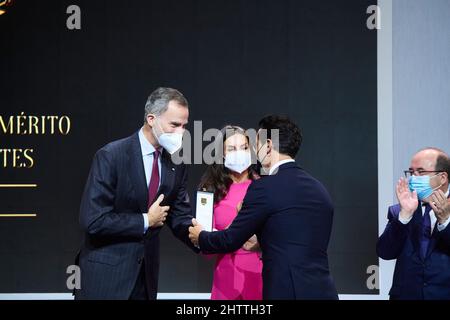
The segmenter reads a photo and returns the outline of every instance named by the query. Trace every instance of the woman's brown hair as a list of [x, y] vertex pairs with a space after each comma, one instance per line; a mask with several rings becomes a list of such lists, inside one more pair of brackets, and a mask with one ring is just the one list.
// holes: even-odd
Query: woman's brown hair
[[[225, 167], [223, 161], [216, 162], [209, 166], [203, 175], [199, 186], [199, 190], [214, 193], [214, 203], [216, 204], [225, 198], [233, 181], [230, 177], [231, 171]], [[243, 134], [247, 139], [248, 144], [250, 144], [250, 139], [246, 132], [242, 127], [228, 125], [220, 130], [220, 134], [216, 138], [216, 142], [221, 137], [221, 145], [222, 156], [226, 139], [236, 134]], [[255, 180], [257, 177], [255, 165], [251, 165], [248, 169], [248, 175], [251, 180]]]

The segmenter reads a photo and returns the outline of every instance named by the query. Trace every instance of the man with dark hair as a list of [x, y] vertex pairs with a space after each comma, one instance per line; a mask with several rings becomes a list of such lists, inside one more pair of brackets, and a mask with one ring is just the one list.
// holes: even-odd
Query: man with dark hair
[[437, 158], [435, 170], [437, 171], [446, 172], [448, 177], [450, 177], [450, 158], [443, 153], [440, 153]]
[[241, 209], [229, 228], [223, 231], [215, 232], [202, 231], [202, 227], [193, 219], [193, 227], [189, 228], [191, 241], [206, 253], [222, 253], [233, 252], [242, 246], [253, 234], [257, 235], [261, 247], [263, 264], [263, 299], [338, 299], [334, 283], [329, 271], [327, 249], [331, 233], [333, 216], [333, 206], [330, 196], [322, 184], [296, 165], [294, 159], [300, 147], [302, 140], [300, 129], [286, 117], [268, 116], [260, 121], [260, 129], [257, 135], [257, 157], [263, 167], [268, 171], [269, 175], [253, 182], [248, 190]]
[[130, 137], [110, 143], [98, 151], [95, 155], [83, 195], [80, 210], [80, 224], [85, 234], [83, 246], [78, 256], [78, 261], [81, 271], [81, 289], [75, 291], [75, 299], [126, 299], [139, 300], [156, 299], [158, 286], [159, 258], [159, 234], [165, 223], [177, 237], [196, 251], [189, 240], [188, 231], [192, 219], [189, 201], [186, 189], [187, 173], [184, 164], [175, 165], [170, 156], [181, 147], [183, 134], [189, 113], [187, 101], [179, 91], [171, 88], [158, 88], [149, 97], [145, 106], [144, 123], [141, 129]]
[[449, 185], [450, 167], [450, 159], [442, 150], [435, 148], [425, 148], [415, 154], [411, 161], [409, 169], [405, 171], [406, 178], [400, 179], [396, 188], [396, 192], [399, 203], [388, 208], [388, 223], [377, 244], [377, 252], [379, 257], [386, 260], [397, 259], [394, 274], [392, 287], [389, 294], [392, 300], [423, 300], [450, 299], [450, 227], [448, 227], [450, 220]]
[[301, 145], [303, 137], [301, 132], [297, 125], [290, 121], [287, 117], [281, 116], [276, 116], [272, 115], [264, 118], [260, 120], [259, 124], [259, 128], [263, 130], [267, 133], [267, 139], [271, 139], [272, 132], [278, 135], [278, 152], [282, 154], [286, 154], [292, 158], [295, 158]]

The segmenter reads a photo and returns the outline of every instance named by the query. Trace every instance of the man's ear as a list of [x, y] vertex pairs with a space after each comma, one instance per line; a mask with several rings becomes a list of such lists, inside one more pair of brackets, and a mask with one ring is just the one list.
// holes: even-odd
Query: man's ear
[[[448, 174], [447, 172], [443, 172], [443, 176], [442, 174], [443, 178], [441, 179], [441, 183], [444, 184], [447, 182], [447, 183], [449, 182], [448, 178], [449, 180]], [[442, 181], [443, 180], [445, 181]]]
[[156, 118], [154, 114], [148, 114], [146, 118], [146, 123], [151, 127], [155, 126], [154, 125], [154, 122], [155, 118]]
[[269, 150], [268, 150], [267, 154], [270, 154], [273, 149], [273, 144], [271, 139], [267, 139], [267, 143], [268, 147]]

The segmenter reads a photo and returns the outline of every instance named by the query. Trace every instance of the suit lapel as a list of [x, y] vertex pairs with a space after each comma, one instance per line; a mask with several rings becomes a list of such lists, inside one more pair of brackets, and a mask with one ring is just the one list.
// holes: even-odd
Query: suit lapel
[[172, 162], [170, 154], [169, 155], [167, 151], [163, 150], [161, 157], [161, 179], [160, 186], [158, 192], [158, 197], [162, 194], [167, 195], [173, 189], [175, 174], [175, 167], [173, 163]]
[[[146, 213], [148, 202], [148, 186], [146, 181], [143, 158], [138, 133], [137, 133], [131, 137], [130, 151], [128, 154], [128, 170], [134, 191], [136, 192], [136, 197], [141, 211]], [[172, 162], [170, 154], [163, 150], [161, 156], [161, 177], [160, 188], [159, 186], [157, 197], [161, 194], [167, 195], [173, 188], [175, 175], [175, 167]]]
[[138, 132], [131, 138], [130, 152], [127, 154], [128, 158], [128, 170], [133, 188], [136, 194], [136, 196], [139, 206], [141, 212], [147, 212], [148, 192], [148, 187], [146, 183], [145, 173], [142, 153], [139, 141]]
[[438, 233], [439, 231], [437, 229], [437, 221], [434, 227], [430, 241], [427, 249], [427, 253], [425, 259], [432, 253], [436, 245], [438, 237]]

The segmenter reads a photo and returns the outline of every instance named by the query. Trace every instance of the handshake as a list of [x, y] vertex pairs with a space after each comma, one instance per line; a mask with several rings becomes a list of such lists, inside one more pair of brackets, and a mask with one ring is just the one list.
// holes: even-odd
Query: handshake
[[199, 236], [201, 232], [203, 229], [202, 225], [199, 224], [195, 218], [193, 218], [192, 221], [192, 225], [193, 226], [189, 227], [189, 238], [191, 241], [193, 245], [198, 247]]
[[[189, 229], [189, 238], [194, 246], [199, 247], [199, 238], [200, 234], [203, 230], [203, 229], [202, 225], [198, 223], [198, 222], [194, 217], [192, 220], [192, 225]], [[258, 241], [256, 235], [254, 235], [243, 244], [242, 249], [249, 251], [259, 251], [260, 249]], [[242, 206], [242, 202], [240, 202], [237, 206], [237, 212], [239, 212]], [[213, 232], [218, 230], [213, 229], [215, 230]]]
[[[192, 221], [192, 225], [189, 229], [189, 238], [193, 244], [195, 246], [199, 247], [198, 240], [199, 242], [199, 236], [203, 229], [202, 225], [201, 225], [197, 222], [195, 218], [193, 218]], [[242, 247], [242, 249], [255, 252], [256, 251], [260, 251], [260, 249], [258, 241], [256, 235], [254, 235], [249, 239], [248, 239]]]
[[[170, 206], [161, 206], [161, 204], [164, 199], [164, 195], [162, 193], [157, 199], [150, 207], [147, 214], [149, 225], [150, 228], [154, 228], [163, 227], [167, 217]], [[192, 220], [192, 225], [189, 229], [189, 239], [195, 246], [199, 247], [199, 236], [203, 229], [202, 225], [194, 218]], [[256, 235], [254, 235], [244, 243], [242, 247], [244, 250], [251, 251], [258, 251], [260, 250], [258, 241]], [[241, 210], [242, 203], [237, 204], [237, 212]]]

